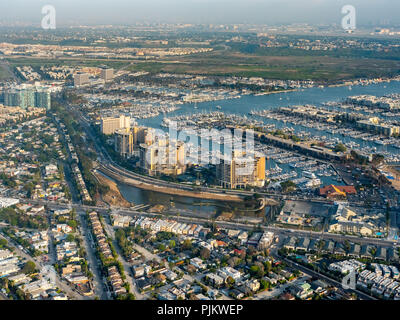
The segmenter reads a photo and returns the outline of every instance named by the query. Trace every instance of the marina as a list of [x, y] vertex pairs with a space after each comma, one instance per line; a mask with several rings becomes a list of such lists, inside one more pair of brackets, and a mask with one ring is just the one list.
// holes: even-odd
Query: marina
[[[323, 143], [327, 147], [333, 147], [339, 143], [343, 143], [347, 148], [361, 151], [367, 153], [378, 153], [384, 155], [387, 162], [392, 163], [400, 163], [400, 142], [394, 137], [378, 137], [374, 134], [346, 128], [339, 128], [335, 125], [324, 123], [311, 123], [309, 119], [294, 119], [284, 115], [277, 115], [275, 111], [280, 107], [298, 105], [313, 105], [319, 108], [329, 110], [329, 106], [340, 105], [347, 96], [360, 94], [389, 95], [396, 95], [400, 90], [400, 81], [392, 81], [388, 83], [374, 83], [366, 85], [354, 85], [351, 90], [345, 87], [309, 88], [296, 91], [259, 96], [248, 95], [235, 99], [212, 102], [181, 104], [179, 109], [169, 113], [167, 117], [161, 114], [155, 117], [137, 120], [139, 124], [156, 128], [167, 128], [171, 121], [179, 122], [179, 130], [193, 130], [197, 128], [194, 132], [199, 132], [199, 127], [221, 129], [224, 124], [222, 119], [228, 119], [229, 124], [233, 122], [239, 126], [246, 124], [255, 127], [259, 126], [268, 131], [279, 129], [297, 136], [301, 139], [315, 139]], [[266, 157], [266, 172], [268, 180], [283, 181], [290, 179], [299, 179], [312, 181], [302, 175], [303, 170], [313, 172], [322, 184], [344, 184], [329, 164], [309, 159], [292, 152], [274, 147], [256, 143], [256, 152], [262, 152]], [[266, 118], [250, 113], [263, 112], [270, 116]], [[220, 138], [215, 137], [211, 140], [221, 142]], [[397, 113], [393, 112], [392, 118], [397, 118]], [[199, 148], [195, 144], [190, 148]], [[290, 123], [291, 129], [287, 128]], [[222, 109], [223, 113], [218, 110]]]

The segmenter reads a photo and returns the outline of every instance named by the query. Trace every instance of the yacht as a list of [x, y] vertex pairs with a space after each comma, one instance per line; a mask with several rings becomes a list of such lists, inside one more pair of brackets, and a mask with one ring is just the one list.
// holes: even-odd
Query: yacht
[[304, 177], [312, 179], [316, 179], [316, 178], [315, 174], [309, 171], [303, 171], [303, 175]]
[[314, 179], [310, 180], [304, 185], [308, 188], [312, 188], [319, 187], [322, 183], [320, 179]]

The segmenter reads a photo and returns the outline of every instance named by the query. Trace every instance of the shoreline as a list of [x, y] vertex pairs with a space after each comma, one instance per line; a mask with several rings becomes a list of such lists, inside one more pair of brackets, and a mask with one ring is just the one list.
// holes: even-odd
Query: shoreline
[[118, 206], [124, 207], [125, 208], [129, 208], [134, 205], [134, 204], [126, 199], [121, 193], [116, 183], [102, 174], [98, 172], [93, 173], [100, 184], [105, 185], [109, 187], [109, 191], [105, 195], [101, 195], [101, 200], [111, 206], [118, 204]]

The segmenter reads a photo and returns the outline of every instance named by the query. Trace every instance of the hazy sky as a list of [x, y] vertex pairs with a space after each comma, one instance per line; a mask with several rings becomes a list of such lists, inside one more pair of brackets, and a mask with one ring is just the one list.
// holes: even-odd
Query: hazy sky
[[50, 4], [56, 8], [58, 25], [79, 23], [83, 25], [98, 24], [132, 24], [138, 22], [150, 22], [224, 24], [244, 23], [267, 24], [300, 22], [315, 23], [341, 23], [341, 9], [343, 5], [352, 4], [357, 10], [357, 20], [358, 24], [377, 23], [387, 23], [400, 24], [400, 0], [394, 0], [43, 0], [0, 0], [0, 21], [15, 21], [35, 23], [39, 26], [42, 18], [41, 9], [43, 5]]

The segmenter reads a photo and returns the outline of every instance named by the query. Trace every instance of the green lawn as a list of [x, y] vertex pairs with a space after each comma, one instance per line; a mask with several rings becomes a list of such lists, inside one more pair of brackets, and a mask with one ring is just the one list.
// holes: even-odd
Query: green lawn
[[7, 59], [12, 67], [22, 66], [25, 65], [29, 65], [33, 67], [44, 66], [59, 66], [63, 65], [70, 66], [95, 67], [103, 65], [106, 65], [111, 68], [118, 69], [130, 63], [129, 61], [124, 61], [104, 59], [50, 59], [36, 58], [22, 57], [20, 58], [7, 58]]

